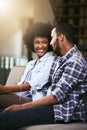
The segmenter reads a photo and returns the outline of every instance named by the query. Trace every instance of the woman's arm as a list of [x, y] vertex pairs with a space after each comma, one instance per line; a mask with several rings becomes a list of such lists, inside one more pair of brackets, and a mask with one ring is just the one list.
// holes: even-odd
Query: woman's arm
[[8, 86], [0, 85], [0, 93], [6, 93], [13, 92], [17, 92], [26, 91], [30, 89], [30, 87], [29, 83], [24, 83], [24, 84], [12, 86]]

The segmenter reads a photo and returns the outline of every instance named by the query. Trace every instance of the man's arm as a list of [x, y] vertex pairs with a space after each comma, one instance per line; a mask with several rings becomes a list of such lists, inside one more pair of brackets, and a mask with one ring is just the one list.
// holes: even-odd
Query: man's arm
[[50, 94], [40, 99], [29, 103], [23, 104], [23, 107], [31, 107], [43, 105], [53, 105], [57, 103], [57, 99], [53, 96]]
[[50, 94], [42, 98], [35, 101], [34, 101], [27, 103], [19, 105], [13, 105], [9, 107], [4, 110], [5, 111], [10, 112], [8, 111], [18, 110], [26, 108], [31, 108], [32, 107], [39, 106], [44, 105], [42, 106], [49, 105], [53, 105], [57, 103], [58, 102], [56, 98]]

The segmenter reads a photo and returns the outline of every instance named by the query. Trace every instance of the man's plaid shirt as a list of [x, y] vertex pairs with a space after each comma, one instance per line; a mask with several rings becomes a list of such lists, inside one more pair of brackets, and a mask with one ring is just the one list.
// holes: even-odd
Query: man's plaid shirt
[[84, 122], [85, 114], [84, 108], [83, 95], [86, 91], [87, 93], [87, 64], [84, 58], [80, 52], [77, 48], [75, 45], [67, 54], [61, 57], [57, 56], [54, 61], [54, 63], [51, 70], [50, 75], [49, 81], [52, 83], [48, 90], [48, 93], [46, 94], [50, 94], [49, 93], [56, 97], [59, 103], [53, 106], [54, 110], [54, 115], [55, 121], [61, 121], [61, 120], [65, 122], [70, 122], [72, 120], [83, 120]]

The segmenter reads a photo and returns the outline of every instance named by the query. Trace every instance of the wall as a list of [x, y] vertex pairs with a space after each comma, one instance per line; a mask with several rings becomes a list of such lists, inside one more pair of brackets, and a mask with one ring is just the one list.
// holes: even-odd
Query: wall
[[48, 22], [53, 23], [54, 19], [54, 16], [52, 10], [50, 6], [49, 0], [43, 0], [45, 1], [39, 0], [12, 0], [14, 1], [8, 0], [12, 5], [13, 3], [10, 13], [4, 11], [5, 13], [0, 12], [0, 29], [0, 56], [2, 55], [17, 56], [21, 56], [26, 55], [26, 49], [22, 42], [22, 35], [23, 27], [22, 25], [24, 21], [22, 20], [32, 18], [34, 22]]
[[34, 18], [35, 22], [41, 21], [42, 22], [51, 22], [49, 23], [53, 24], [54, 18], [54, 16], [50, 5], [49, 0], [43, 0], [45, 1], [39, 0], [34, 0]]

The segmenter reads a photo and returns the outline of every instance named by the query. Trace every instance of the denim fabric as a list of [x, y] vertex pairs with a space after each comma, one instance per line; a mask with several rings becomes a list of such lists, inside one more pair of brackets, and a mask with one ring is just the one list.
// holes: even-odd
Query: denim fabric
[[36, 107], [25, 109], [20, 110], [16, 111], [8, 112], [4, 112], [0, 113], [0, 130], [16, 130], [17, 128], [21, 128], [21, 127], [33, 125], [44, 124], [54, 123], [53, 107], [51, 106], [38, 106], [40, 107]]

